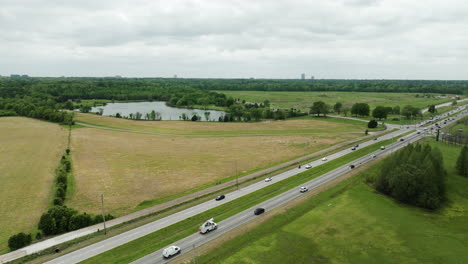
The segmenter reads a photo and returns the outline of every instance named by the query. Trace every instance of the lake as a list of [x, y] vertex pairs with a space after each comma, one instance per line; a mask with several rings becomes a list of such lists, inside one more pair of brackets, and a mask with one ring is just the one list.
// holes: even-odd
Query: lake
[[165, 102], [158, 101], [154, 102], [141, 102], [119, 103], [109, 103], [103, 106], [92, 107], [91, 112], [99, 112], [102, 107], [104, 116], [114, 116], [118, 113], [123, 117], [128, 117], [132, 114], [136, 114], [138, 112], [142, 114], [142, 119], [145, 119], [145, 115], [153, 110], [161, 115], [161, 120], [182, 120], [181, 116], [184, 112], [190, 119], [195, 113], [200, 116], [202, 121], [206, 121], [205, 112], [210, 112], [209, 119], [211, 121], [218, 121], [218, 117], [226, 115], [224, 111], [180, 108], [170, 107], [165, 104]]

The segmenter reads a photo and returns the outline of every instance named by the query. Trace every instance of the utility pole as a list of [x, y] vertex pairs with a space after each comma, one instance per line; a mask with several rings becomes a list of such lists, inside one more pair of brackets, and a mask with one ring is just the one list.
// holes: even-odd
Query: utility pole
[[237, 192], [239, 190], [238, 177], [237, 163], [237, 159], [235, 162], [235, 165], [236, 169], [235, 167], [236, 171], [236, 180]]
[[103, 220], [104, 227], [104, 231], [105, 235], [107, 234], [106, 227], [105, 216], [104, 212], [104, 208], [103, 203], [104, 205], [103, 198], [103, 194], [101, 194], [101, 208]]

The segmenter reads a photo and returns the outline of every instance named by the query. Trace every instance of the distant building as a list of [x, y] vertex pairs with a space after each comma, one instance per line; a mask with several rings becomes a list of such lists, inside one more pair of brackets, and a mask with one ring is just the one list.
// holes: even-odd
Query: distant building
[[311, 78], [313, 80], [316, 78], [312, 75]]
[[21, 75], [17, 74], [12, 74], [11, 73], [10, 78], [21, 78]]
[[176, 79], [179, 77], [176, 75], [175, 74], [173, 78]]
[[304, 80], [305, 80], [305, 73], [302, 73], [301, 75], [301, 79]]

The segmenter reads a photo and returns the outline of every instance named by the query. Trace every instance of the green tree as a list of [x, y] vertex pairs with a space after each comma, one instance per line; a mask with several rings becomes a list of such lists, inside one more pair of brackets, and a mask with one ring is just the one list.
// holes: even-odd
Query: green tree
[[343, 106], [342, 109], [343, 114], [346, 116], [347, 116], [351, 109], [349, 109], [351, 108], [347, 106]]
[[368, 128], [376, 128], [378, 126], [378, 122], [375, 120], [370, 120], [368, 123]]
[[396, 115], [399, 115], [400, 113], [400, 106], [396, 105], [398, 106], [393, 107], [393, 109], [392, 113]]
[[370, 108], [368, 104], [366, 103], [354, 103], [351, 109], [351, 114], [358, 116], [368, 116], [370, 112]]
[[319, 114], [323, 114], [325, 117], [329, 110], [329, 106], [322, 101], [315, 101], [310, 109], [310, 113], [319, 116], [321, 115]]
[[31, 234], [26, 234], [22, 232], [19, 233], [12, 236], [8, 239], [8, 246], [12, 251], [23, 247], [28, 245], [31, 244], [32, 239]]
[[372, 115], [373, 117], [379, 119], [379, 120], [388, 118], [387, 117], [387, 109], [385, 107], [381, 106], [378, 106], [373, 110]]
[[428, 112], [431, 112], [429, 113], [434, 114], [436, 112], [436, 108], [435, 105], [430, 105], [428, 108]]
[[414, 107], [410, 105], [405, 105], [407, 106], [404, 106], [401, 112], [401, 114], [407, 118], [407, 119], [420, 117], [421, 116], [421, 112], [420, 109]]
[[337, 102], [333, 107], [334, 112], [337, 112], [335, 113], [340, 114], [342, 110], [343, 105], [342, 104], [341, 102]]
[[467, 177], [468, 177], [468, 147], [465, 145], [462, 149], [458, 158], [457, 161], [456, 165], [457, 173], [462, 176]]

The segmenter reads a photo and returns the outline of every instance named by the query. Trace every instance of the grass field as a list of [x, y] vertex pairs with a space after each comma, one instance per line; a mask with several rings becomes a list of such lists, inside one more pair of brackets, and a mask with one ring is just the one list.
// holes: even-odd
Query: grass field
[[313, 121], [295, 120], [254, 122], [250, 123], [240, 122], [201, 122], [179, 121], [138, 121], [102, 116], [91, 114], [84, 114], [76, 113], [76, 120], [79, 122], [114, 128], [120, 128], [140, 131], [172, 134], [179, 135], [229, 135], [252, 134], [276, 134], [299, 133], [316, 133], [339, 132], [363, 132], [366, 128], [366, 124], [358, 121], [337, 119], [334, 123], [329, 120], [321, 120], [317, 119]]
[[[81, 128], [72, 130], [72, 154], [75, 183], [75, 192], [67, 204], [82, 211], [99, 213], [99, 195], [104, 192], [106, 206], [111, 213], [119, 215], [130, 212], [140, 203], [146, 200], [156, 200], [217, 182], [228, 177], [254, 170], [320, 150], [337, 143], [364, 135], [361, 133], [353, 133], [301, 135], [222, 137], [177, 137], [118, 132], [88, 128]], [[316, 123], [310, 120], [280, 122], [284, 125], [291, 122], [294, 124], [304, 122], [313, 127]], [[323, 124], [329, 124], [328, 130], [332, 131], [336, 123], [323, 122], [321, 129], [326, 129]], [[347, 124], [338, 124], [340, 131]], [[288, 130], [287, 126], [283, 129]]]
[[440, 143], [430, 142], [443, 151], [445, 165], [448, 169], [449, 175], [447, 182], [448, 201], [446, 206], [441, 210], [433, 212], [404, 205], [376, 192], [370, 187], [363, 183], [365, 177], [376, 173], [380, 168], [379, 164], [364, 172], [361, 176], [350, 179], [276, 216], [245, 234], [236, 237], [197, 259], [197, 263], [357, 263], [468, 263], [468, 180], [455, 174], [453, 166], [461, 148], [444, 145]]
[[1, 117], [0, 122], [0, 214], [0, 252], [7, 248], [7, 241], [10, 236], [19, 232], [30, 232], [34, 230], [43, 211], [48, 207], [51, 197], [55, 169], [58, 165], [61, 156], [66, 148], [67, 136], [67, 131], [56, 124], [20, 117]]
[[416, 97], [415, 93], [379, 93], [357, 92], [275, 92], [253, 91], [216, 91], [233, 97], [250, 102], [255, 102], [259, 103], [269, 99], [272, 107], [279, 108], [293, 108], [300, 109], [308, 112], [314, 101], [322, 101], [333, 106], [337, 102], [341, 102], [345, 105], [350, 107], [355, 103], [368, 103], [372, 109], [379, 105], [388, 107], [389, 106], [393, 107], [397, 105], [401, 107], [405, 105], [412, 105], [421, 108], [434, 104], [438, 104], [451, 101], [451, 99], [431, 98]]

